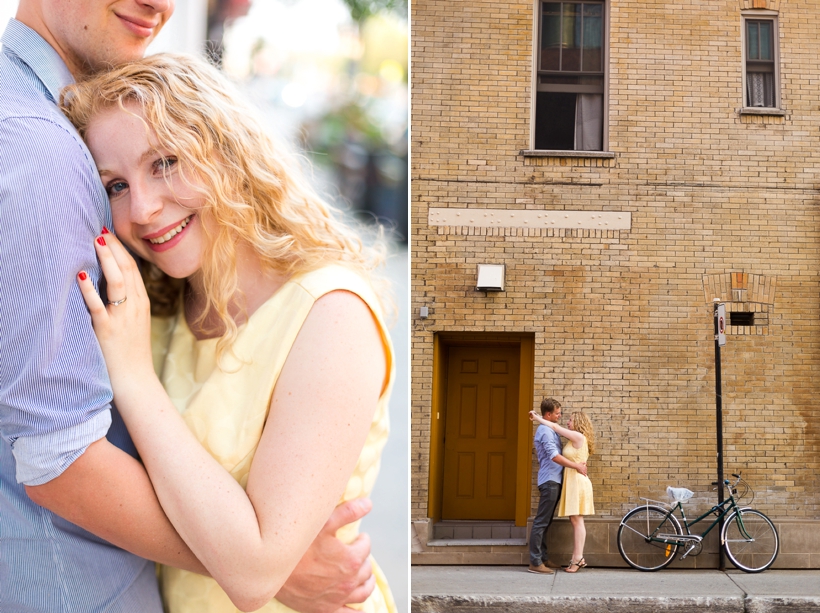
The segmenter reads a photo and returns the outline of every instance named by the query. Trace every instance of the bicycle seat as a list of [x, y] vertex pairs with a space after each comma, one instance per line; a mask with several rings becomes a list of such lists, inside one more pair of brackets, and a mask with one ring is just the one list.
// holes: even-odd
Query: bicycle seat
[[666, 491], [669, 496], [674, 502], [678, 502], [683, 503], [689, 500], [694, 496], [694, 492], [691, 491], [685, 488], [677, 488], [670, 486], [668, 486]]

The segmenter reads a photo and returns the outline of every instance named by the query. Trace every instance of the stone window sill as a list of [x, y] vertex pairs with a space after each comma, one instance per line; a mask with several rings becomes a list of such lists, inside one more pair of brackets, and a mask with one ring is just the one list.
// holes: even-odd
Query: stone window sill
[[745, 107], [740, 109], [739, 114], [742, 115], [752, 115], [775, 116], [786, 117], [786, 110], [766, 107]]
[[615, 158], [615, 152], [593, 151], [555, 150], [521, 150], [518, 154], [524, 157], [544, 157], [567, 158], [580, 158], [603, 159], [611, 159]]

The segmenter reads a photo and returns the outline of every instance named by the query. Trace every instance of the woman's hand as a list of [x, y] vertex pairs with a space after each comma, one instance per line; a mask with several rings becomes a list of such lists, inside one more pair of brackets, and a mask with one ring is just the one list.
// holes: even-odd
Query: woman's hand
[[150, 329], [150, 305], [144, 285], [135, 261], [114, 235], [104, 228], [103, 234], [95, 239], [95, 246], [107, 284], [108, 304], [103, 303], [86, 272], [82, 270], [78, 275], [78, 284], [91, 315], [93, 327], [103, 353], [115, 395], [125, 392], [127, 387], [139, 386], [146, 381], [145, 377], [154, 376], [151, 348]]
[[543, 417], [539, 415], [534, 411], [529, 411], [529, 417], [531, 421], [550, 427], [554, 430], [552, 422], [547, 421]]

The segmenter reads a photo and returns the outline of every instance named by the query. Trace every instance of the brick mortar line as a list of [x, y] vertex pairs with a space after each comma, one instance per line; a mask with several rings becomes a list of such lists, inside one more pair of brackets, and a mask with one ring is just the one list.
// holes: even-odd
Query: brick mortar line
[[712, 189], [732, 191], [741, 190], [747, 193], [751, 189], [765, 191], [801, 191], [811, 194], [820, 193], [820, 188], [761, 185], [741, 185], [686, 183], [660, 183], [625, 181], [612, 181], [604, 183], [575, 181], [530, 181], [526, 179], [507, 181], [450, 179], [412, 176], [410, 181], [420, 181], [445, 184], [483, 184], [516, 185], [524, 187], [532, 185], [585, 186], [599, 187], [603, 186], [612, 187], [618, 187], [627, 186], [631, 188], [638, 187], [700, 189]]

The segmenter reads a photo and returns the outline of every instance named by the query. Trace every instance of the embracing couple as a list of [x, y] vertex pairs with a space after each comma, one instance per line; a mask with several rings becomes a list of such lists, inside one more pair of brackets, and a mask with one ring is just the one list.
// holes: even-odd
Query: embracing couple
[[307, 184], [293, 155], [276, 145], [218, 71], [194, 58], [163, 55], [140, 59], [173, 10], [173, 0], [20, 0], [17, 16], [6, 28], [0, 62], [0, 608], [5, 613], [91, 611], [158, 613], [163, 610], [154, 561], [159, 562], [165, 610], [172, 612], [295, 611], [328, 613], [352, 604], [366, 611], [395, 611], [389, 588], [369, 556], [369, 539], [357, 533], [387, 434], [387, 400], [394, 376], [392, 350], [371, 276], [381, 254], [364, 246]]
[[[532, 410], [529, 415], [531, 420], [540, 424], [536, 430], [534, 444], [539, 462], [538, 483], [540, 498], [530, 535], [529, 552], [530, 559], [529, 572], [540, 574], [554, 574], [553, 570], [562, 567], [548, 559], [547, 532], [556, 509], [558, 517], [569, 517], [573, 528], [573, 554], [569, 565], [564, 570], [569, 573], [574, 573], [587, 566], [583, 555], [586, 533], [583, 516], [594, 514], [592, 485], [587, 475], [587, 460], [594, 450], [595, 438], [593, 426], [587, 414], [582, 411], [573, 411], [565, 429], [560, 425], [562, 410], [561, 403], [551, 397], [540, 402], [541, 416]], [[562, 449], [561, 437], [568, 439]]]

